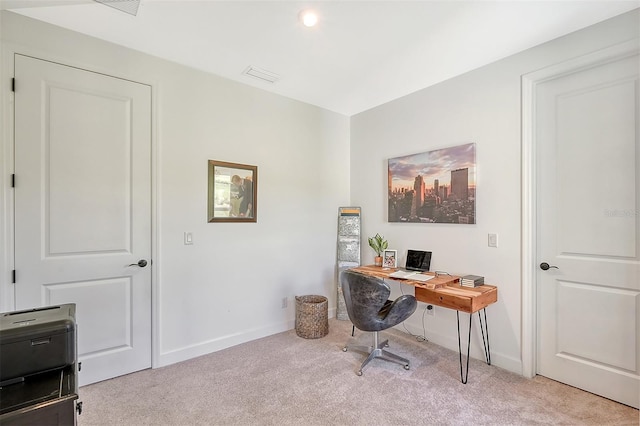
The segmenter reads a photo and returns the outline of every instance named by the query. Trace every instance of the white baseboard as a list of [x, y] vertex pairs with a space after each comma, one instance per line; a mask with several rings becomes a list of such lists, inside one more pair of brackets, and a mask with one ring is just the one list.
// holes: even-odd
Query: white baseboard
[[206, 341], [166, 352], [160, 354], [153, 368], [158, 368], [184, 361], [254, 340], [290, 330], [294, 328], [295, 324], [294, 320], [273, 324], [263, 327], [246, 330], [233, 334]]
[[[522, 364], [521, 360], [497, 352], [490, 346], [490, 352], [491, 364], [522, 376]], [[427, 332], [426, 337], [428, 341], [435, 344], [457, 352], [459, 351], [458, 344], [457, 335], [455, 331], [450, 334], [444, 334], [433, 332]], [[470, 352], [470, 357], [478, 360], [485, 361], [484, 348], [482, 344], [472, 340]], [[406, 332], [406, 330], [415, 335], [423, 335], [424, 332], [423, 328], [404, 322], [405, 330], [402, 325], [394, 327], [399, 331]], [[466, 336], [462, 343], [463, 354], [466, 356]], [[461, 333], [466, 335], [466, 331]]]
[[335, 318], [337, 313], [337, 308], [333, 307], [328, 309], [328, 318]]
[[[189, 359], [201, 356], [254, 340], [290, 330], [295, 327], [295, 319], [267, 326], [243, 331], [196, 344], [165, 352], [160, 354], [153, 368], [157, 368], [188, 360]], [[336, 314], [336, 307], [328, 308], [328, 318], [334, 318]]]

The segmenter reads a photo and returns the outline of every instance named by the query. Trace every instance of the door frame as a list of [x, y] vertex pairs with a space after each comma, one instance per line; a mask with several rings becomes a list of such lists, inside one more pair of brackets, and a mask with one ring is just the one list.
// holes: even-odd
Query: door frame
[[562, 76], [618, 60], [637, 54], [640, 47], [640, 40], [633, 39], [582, 56], [523, 75], [521, 79], [522, 123], [521, 167], [522, 171], [521, 200], [522, 246], [521, 257], [522, 305], [522, 331], [521, 342], [522, 376], [529, 378], [534, 377], [537, 373], [537, 340], [538, 336], [537, 317], [537, 283], [538, 273], [536, 253], [538, 248], [537, 239], [537, 171], [538, 161], [534, 147], [536, 140], [536, 117], [535, 113], [537, 85]]
[[0, 247], [5, 254], [0, 257], [0, 311], [9, 311], [15, 309], [15, 286], [12, 282], [12, 272], [15, 261], [14, 244], [15, 240], [14, 229], [14, 196], [9, 177], [15, 172], [14, 163], [14, 133], [15, 123], [14, 94], [11, 88], [11, 80], [15, 75], [15, 55], [18, 54], [133, 82], [149, 86], [151, 90], [151, 238], [151, 258], [153, 266], [151, 272], [151, 368], [159, 367], [160, 344], [159, 321], [159, 274], [160, 270], [158, 228], [159, 183], [158, 114], [159, 83], [155, 81], [148, 82], [138, 74], [134, 76], [124, 75], [113, 70], [78, 61], [68, 57], [64, 57], [0, 40], [0, 121], [4, 130], [0, 136], [0, 153], [2, 157], [0, 164]]

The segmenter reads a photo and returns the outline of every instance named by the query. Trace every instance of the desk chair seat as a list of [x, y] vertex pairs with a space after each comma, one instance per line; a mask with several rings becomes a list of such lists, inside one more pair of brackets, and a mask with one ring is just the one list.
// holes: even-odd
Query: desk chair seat
[[410, 367], [409, 361], [382, 348], [388, 347], [388, 340], [379, 341], [379, 332], [392, 327], [404, 321], [414, 313], [417, 307], [417, 301], [413, 295], [404, 295], [392, 301], [388, 300], [390, 293], [390, 287], [381, 279], [346, 270], [341, 274], [341, 282], [347, 313], [354, 326], [360, 330], [373, 333], [373, 346], [352, 346], [348, 345], [343, 348], [345, 352], [349, 349], [366, 353], [368, 356], [364, 361], [356, 374], [360, 376], [363, 370], [371, 360], [378, 358], [402, 364], [407, 371]]

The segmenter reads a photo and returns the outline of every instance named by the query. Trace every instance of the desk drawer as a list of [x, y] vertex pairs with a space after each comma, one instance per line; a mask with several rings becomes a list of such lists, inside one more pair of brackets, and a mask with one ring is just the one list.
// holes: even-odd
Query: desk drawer
[[486, 285], [473, 288], [467, 288], [457, 285], [434, 289], [430, 289], [415, 287], [415, 293], [416, 299], [421, 302], [457, 310], [462, 312], [473, 313], [497, 301], [497, 287]]

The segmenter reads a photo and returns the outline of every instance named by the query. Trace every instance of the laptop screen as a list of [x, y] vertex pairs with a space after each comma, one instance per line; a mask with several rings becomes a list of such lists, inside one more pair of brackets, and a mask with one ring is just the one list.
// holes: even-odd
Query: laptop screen
[[406, 264], [405, 268], [408, 270], [425, 271], [429, 271], [432, 252], [426, 251], [421, 251], [408, 249], [407, 256]]

